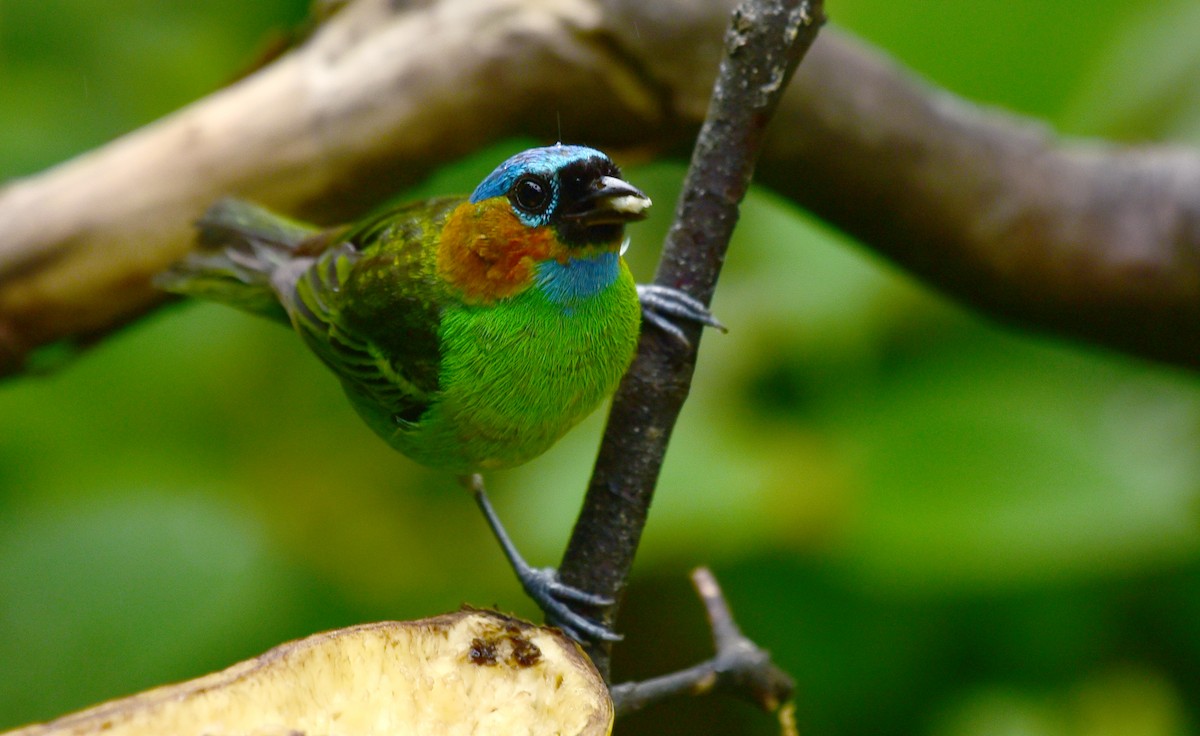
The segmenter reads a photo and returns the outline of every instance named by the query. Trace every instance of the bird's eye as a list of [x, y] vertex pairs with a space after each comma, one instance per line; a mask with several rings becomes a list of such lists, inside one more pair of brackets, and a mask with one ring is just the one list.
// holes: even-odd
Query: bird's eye
[[540, 214], [544, 212], [550, 203], [550, 188], [547, 181], [539, 177], [531, 175], [526, 175], [517, 180], [510, 192], [509, 199], [518, 208], [531, 214]]

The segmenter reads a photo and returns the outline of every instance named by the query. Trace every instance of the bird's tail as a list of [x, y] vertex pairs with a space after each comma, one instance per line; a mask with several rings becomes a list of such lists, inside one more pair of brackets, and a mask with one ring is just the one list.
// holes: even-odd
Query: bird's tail
[[197, 222], [199, 248], [154, 278], [155, 284], [164, 290], [219, 302], [253, 313], [288, 322], [288, 318], [276, 295], [272, 277], [281, 266], [292, 261], [296, 247], [319, 231], [314, 228], [281, 216], [251, 203], [227, 197], [213, 205]]

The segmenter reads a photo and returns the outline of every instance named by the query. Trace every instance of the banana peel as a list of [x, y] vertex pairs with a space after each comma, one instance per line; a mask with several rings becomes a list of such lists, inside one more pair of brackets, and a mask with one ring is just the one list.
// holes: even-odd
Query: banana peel
[[417, 621], [366, 624], [319, 634], [280, 645], [261, 655], [216, 673], [109, 702], [46, 723], [27, 726], [0, 736], [380, 736], [557, 735], [606, 736], [612, 732], [613, 706], [606, 685], [582, 650], [562, 633], [488, 611], [466, 610]]

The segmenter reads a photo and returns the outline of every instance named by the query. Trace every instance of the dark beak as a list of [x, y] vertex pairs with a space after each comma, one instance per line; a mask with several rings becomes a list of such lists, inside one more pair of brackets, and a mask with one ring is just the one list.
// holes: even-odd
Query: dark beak
[[570, 211], [561, 213], [559, 217], [572, 223], [589, 227], [597, 225], [620, 224], [644, 219], [652, 201], [641, 191], [622, 179], [611, 176], [603, 176], [596, 180], [592, 188], [571, 205]]

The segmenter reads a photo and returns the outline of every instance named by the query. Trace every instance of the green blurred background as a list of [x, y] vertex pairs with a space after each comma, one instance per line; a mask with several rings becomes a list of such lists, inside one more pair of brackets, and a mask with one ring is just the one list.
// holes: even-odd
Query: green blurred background
[[[748, 200], [714, 307], [732, 332], [705, 338], [695, 385], [673, 441], [621, 625], [628, 637], [617, 653], [618, 678], [655, 675], [709, 656], [705, 622], [685, 579], [691, 566], [707, 562], [721, 579], [746, 631], [797, 678], [802, 734], [1163, 736], [1195, 733], [1200, 720], [1200, 392], [1195, 375], [999, 328], [956, 307], [768, 193], [758, 190]], [[0, 383], [0, 729], [50, 717], [100, 700], [217, 669], [295, 636], [367, 620], [422, 617], [470, 602], [533, 616], [466, 494], [448, 476], [417, 467], [376, 439], [349, 409], [335, 382], [287, 331], [219, 306], [188, 303], [161, 311], [54, 373]], [[1036, 116], [1069, 133], [1132, 140], [1200, 141], [1200, 8], [1194, 0], [937, 0], [899, 5], [885, 0], [829, 0], [830, 16], [940, 84], [973, 99]], [[302, 21], [307, 0], [172, 2], [149, 0], [0, 0], [0, 180], [35, 172], [154, 119], [214, 89], [252, 61], [269, 36]], [[526, 554], [537, 563], [557, 562], [580, 500], [603, 422], [600, 412], [540, 460], [492, 478], [495, 500]], [[660, 705], [619, 724], [620, 734], [775, 733], [771, 719], [740, 703], [708, 698]], [[660, 204], [651, 222], [635, 229], [635, 272], [649, 278], [683, 169], [661, 162], [627, 172]], [[453, 164], [414, 194], [465, 191], [520, 141]]]

